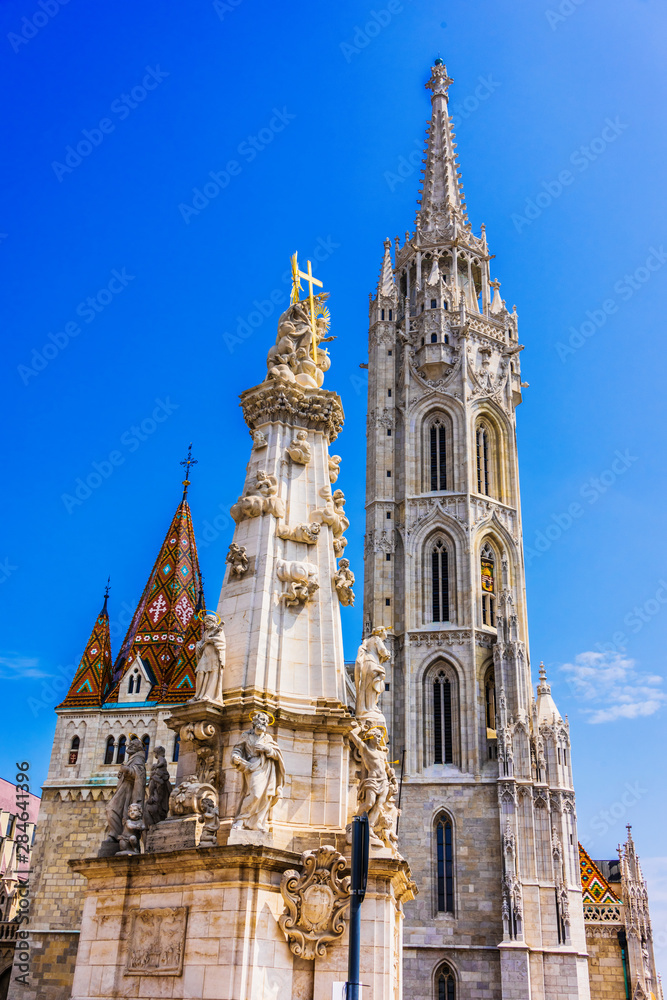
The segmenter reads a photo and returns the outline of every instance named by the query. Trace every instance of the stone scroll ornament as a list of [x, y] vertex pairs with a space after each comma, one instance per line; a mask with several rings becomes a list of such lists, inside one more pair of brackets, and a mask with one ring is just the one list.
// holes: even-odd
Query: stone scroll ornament
[[[127, 761], [120, 766], [118, 773], [118, 783], [115, 793], [106, 808], [107, 827], [105, 839], [97, 855], [103, 857], [113, 856], [121, 850], [120, 841], [123, 836], [131, 804], [138, 808], [139, 816], [143, 816], [146, 785], [145, 751], [141, 740], [135, 738], [130, 740], [127, 748], [128, 756]], [[129, 836], [134, 835], [134, 831], [130, 831]]]
[[223, 627], [224, 623], [216, 613], [205, 613], [203, 623], [202, 638], [196, 643], [196, 655], [197, 659], [195, 696], [188, 701], [193, 702], [205, 701], [219, 706], [223, 705], [222, 683], [226, 652], [226, 641]]
[[255, 476], [255, 483], [248, 486], [245, 493], [230, 509], [231, 516], [237, 524], [244, 519], [256, 517], [266, 514], [270, 514], [279, 519], [285, 518], [285, 503], [278, 495], [278, 481], [276, 476], [268, 473], [264, 470], [259, 470]]
[[350, 901], [350, 877], [340, 877], [347, 864], [345, 858], [332, 846], [323, 846], [317, 849], [304, 852], [301, 857], [302, 873], [289, 869], [282, 875], [281, 892], [287, 908], [279, 919], [279, 924], [294, 955], [308, 960], [326, 956], [327, 945], [341, 937], [346, 927], [346, 914]]
[[267, 729], [272, 720], [266, 712], [255, 711], [251, 713], [252, 728], [242, 734], [240, 742], [232, 749], [231, 764], [242, 773], [244, 779], [241, 800], [232, 828], [268, 832], [268, 826], [273, 808], [282, 797], [285, 778], [285, 766], [280, 748]]

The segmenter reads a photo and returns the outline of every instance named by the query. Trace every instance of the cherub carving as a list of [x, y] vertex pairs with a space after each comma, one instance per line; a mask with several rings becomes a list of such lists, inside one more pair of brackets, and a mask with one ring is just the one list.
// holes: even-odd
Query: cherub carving
[[337, 455], [330, 455], [328, 458], [328, 469], [330, 482], [333, 484], [337, 481], [340, 471], [341, 457]]
[[207, 797], [201, 800], [201, 817], [204, 823], [199, 842], [199, 847], [217, 846], [217, 832], [220, 825], [219, 812], [217, 805], [211, 798]]
[[349, 568], [349, 560], [343, 557], [339, 562], [338, 570], [334, 576], [334, 585], [337, 592], [340, 603], [344, 606], [354, 607], [354, 593], [352, 589], [355, 582], [355, 575]]
[[230, 572], [232, 576], [242, 577], [247, 572], [249, 563], [245, 548], [232, 541], [227, 554], [226, 561], [230, 566]]
[[145, 825], [143, 821], [143, 811], [141, 806], [137, 803], [132, 803], [129, 807], [127, 816], [119, 842], [120, 849], [118, 854], [123, 855], [133, 855], [141, 853], [140, 844], [142, 834], [145, 829]]
[[295, 437], [287, 449], [287, 453], [294, 463], [304, 465], [309, 464], [311, 457], [311, 448], [307, 439], [307, 432], [302, 429], [297, 432]]

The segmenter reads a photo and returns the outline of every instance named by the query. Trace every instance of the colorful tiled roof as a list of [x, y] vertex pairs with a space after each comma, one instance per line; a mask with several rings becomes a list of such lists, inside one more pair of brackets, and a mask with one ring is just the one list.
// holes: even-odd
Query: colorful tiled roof
[[584, 848], [579, 844], [579, 850], [581, 881], [583, 893], [582, 900], [584, 904], [619, 903], [621, 901]]
[[195, 691], [195, 645], [201, 634], [201, 627], [196, 614], [200, 577], [198, 559], [190, 509], [185, 497], [177, 508], [114, 666], [114, 688], [108, 700], [117, 701], [117, 685], [126, 668], [138, 654], [154, 673], [156, 681], [146, 700], [172, 703], [186, 701]]
[[100, 706], [106, 699], [112, 686], [112, 662], [109, 620], [106, 594], [103, 607], [97, 618], [69, 691], [65, 699], [59, 707], [91, 707]]

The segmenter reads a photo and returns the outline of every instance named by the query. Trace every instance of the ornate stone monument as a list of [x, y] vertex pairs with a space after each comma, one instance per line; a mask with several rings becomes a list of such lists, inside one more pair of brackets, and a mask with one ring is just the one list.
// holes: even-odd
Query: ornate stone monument
[[[73, 994], [79, 1000], [122, 996], [263, 1000], [268, 997], [331, 1000], [332, 984], [346, 979], [349, 846], [345, 831], [357, 811], [368, 811], [372, 830], [369, 894], [361, 919], [368, 921], [361, 974], [375, 1000], [393, 1000], [400, 995], [402, 902], [415, 892], [409, 870], [396, 847], [396, 780], [387, 758], [386, 722], [378, 708], [389, 652], [378, 629], [360, 647], [356, 670], [356, 720], [348, 708], [339, 607], [352, 605], [354, 576], [343, 556], [348, 525], [342, 489], [331, 490], [339, 475], [340, 458], [328, 453], [344, 422], [340, 398], [322, 385], [331, 361], [325, 347], [330, 319], [323, 294], [314, 295], [311, 268], [302, 273], [293, 259], [293, 302], [279, 320], [276, 341], [268, 353], [266, 379], [240, 396], [252, 443], [244, 487], [231, 512], [236, 523], [217, 612], [201, 612], [194, 697], [172, 710], [166, 724], [180, 737], [176, 784], [169, 794], [160, 761], [153, 767], [145, 820], [135, 816], [143, 802], [145, 779], [142, 746], [134, 747], [109, 810], [109, 855], [128, 843], [127, 853], [77, 863], [74, 868], [89, 880]], [[145, 853], [137, 854], [141, 831], [129, 827], [146, 822]], [[300, 278], [308, 280], [309, 296], [299, 299]]]

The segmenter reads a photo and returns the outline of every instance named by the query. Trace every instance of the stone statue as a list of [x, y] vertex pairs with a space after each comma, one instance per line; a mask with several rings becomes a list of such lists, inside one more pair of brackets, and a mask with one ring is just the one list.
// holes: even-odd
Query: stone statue
[[267, 446], [268, 442], [266, 437], [262, 431], [258, 429], [253, 432], [253, 447], [258, 450], [259, 450]]
[[131, 803], [128, 810], [128, 815], [125, 821], [119, 844], [120, 850], [116, 853], [119, 855], [133, 855], [142, 853], [140, 845], [142, 835], [146, 827], [143, 820], [142, 809], [138, 803]]
[[217, 846], [217, 832], [220, 825], [219, 812], [217, 805], [209, 796], [201, 800], [201, 817], [204, 823], [199, 843], [199, 847]]
[[345, 558], [340, 559], [337, 571], [334, 577], [334, 584], [341, 605], [353, 607], [355, 594], [352, 589], [355, 582], [355, 575], [349, 568], [349, 560]]
[[205, 617], [204, 622], [203, 636], [196, 646], [197, 665], [196, 672], [196, 688], [194, 697], [188, 701], [207, 701], [221, 706], [223, 704], [222, 687], [223, 672], [225, 664], [226, 641], [223, 629], [224, 624], [217, 615], [208, 613]]
[[340, 471], [341, 457], [337, 455], [328, 456], [328, 469], [330, 482], [333, 484], [337, 481]]
[[386, 721], [378, 706], [380, 695], [385, 689], [386, 671], [384, 665], [390, 658], [390, 652], [384, 642], [387, 634], [386, 628], [378, 628], [360, 645], [357, 655], [354, 674], [356, 694], [355, 713], [358, 722], [371, 721], [386, 727]]
[[307, 439], [307, 432], [304, 430], [299, 430], [289, 446], [286, 450], [292, 461], [297, 464], [306, 465], [311, 461], [311, 447]]
[[232, 829], [257, 830], [268, 833], [268, 823], [274, 805], [280, 800], [285, 779], [285, 768], [281, 751], [277, 743], [267, 732], [270, 717], [264, 712], [256, 711], [252, 713], [252, 728], [242, 734], [241, 742], [234, 747], [231, 757], [231, 764], [242, 772], [244, 780], [241, 802]]
[[300, 522], [290, 528], [286, 524], [280, 523], [276, 530], [276, 534], [282, 539], [300, 542], [311, 545], [316, 543], [320, 534], [321, 526], [319, 523], [312, 523], [308, 524]]
[[121, 765], [118, 772], [118, 783], [115, 793], [106, 808], [107, 825], [106, 838], [100, 849], [99, 856], [110, 856], [118, 852], [119, 844], [129, 812], [130, 805], [136, 804], [143, 815], [146, 780], [145, 753], [143, 743], [137, 738], [132, 738], [127, 747], [128, 759]]
[[395, 775], [387, 760], [388, 749], [385, 742], [384, 730], [377, 727], [368, 728], [362, 737], [355, 731], [350, 732], [350, 738], [357, 750], [362, 764], [362, 772], [357, 791], [357, 816], [367, 813], [370, 827], [370, 843], [377, 847], [385, 846], [387, 839], [386, 831], [393, 818], [389, 811], [389, 801], [392, 790], [391, 782], [395, 780]]
[[227, 554], [226, 561], [230, 566], [230, 572], [232, 576], [241, 577], [248, 571], [249, 562], [245, 548], [232, 541]]
[[230, 509], [230, 514], [237, 523], [247, 518], [252, 518], [268, 513], [277, 518], [282, 518], [286, 515], [284, 502], [278, 495], [278, 481], [276, 476], [268, 473], [264, 470], [259, 470], [255, 476], [255, 485], [249, 484], [245, 493]]
[[349, 526], [349, 520], [345, 514], [345, 497], [343, 492], [339, 489], [332, 494], [330, 488], [325, 486], [320, 491], [320, 495], [325, 501], [324, 507], [314, 509], [310, 515], [310, 520], [315, 523], [326, 524], [331, 527], [334, 538], [333, 547], [336, 555], [341, 556], [348, 541], [342, 536]]
[[169, 807], [169, 798], [172, 789], [164, 747], [158, 746], [153, 750], [156, 760], [151, 769], [147, 799], [144, 811], [144, 820], [147, 828], [167, 818]]
[[333, 339], [325, 336], [329, 327], [328, 310], [323, 306], [328, 294], [323, 293], [314, 297], [316, 312], [315, 329], [311, 326], [308, 304], [302, 301], [291, 304], [278, 320], [277, 335], [275, 345], [268, 351], [267, 362], [268, 377], [282, 379], [289, 382], [296, 383], [306, 388], [320, 388], [323, 382], [324, 373], [329, 369], [331, 362], [327, 351], [319, 346]]

